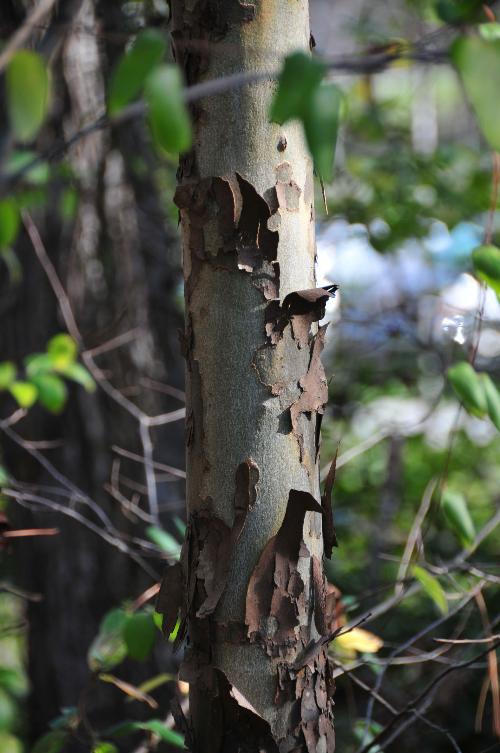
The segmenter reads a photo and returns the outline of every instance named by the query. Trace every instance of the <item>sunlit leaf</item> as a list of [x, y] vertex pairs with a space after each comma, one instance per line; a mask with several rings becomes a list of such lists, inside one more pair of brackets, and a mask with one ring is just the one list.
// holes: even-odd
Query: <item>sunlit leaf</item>
[[139, 661], [144, 661], [149, 657], [154, 646], [157, 634], [156, 629], [151, 612], [137, 612], [129, 617], [123, 628], [123, 637], [130, 657]]
[[155, 526], [148, 526], [146, 529], [146, 533], [149, 539], [161, 549], [175, 559], [179, 559], [181, 548], [181, 544], [168, 532]]
[[364, 629], [355, 627], [355, 628], [337, 636], [334, 640], [333, 647], [335, 651], [338, 648], [346, 652], [373, 653], [377, 653], [383, 645], [383, 640], [378, 636]]
[[53, 363], [49, 354], [45, 353], [35, 353], [26, 357], [24, 361], [28, 377], [32, 378], [40, 374], [51, 372], [53, 368]]
[[54, 374], [46, 373], [39, 373], [32, 377], [32, 381], [38, 391], [38, 398], [41, 404], [48, 410], [53, 413], [58, 413], [62, 411], [67, 399], [67, 388], [63, 380]]
[[111, 78], [108, 111], [111, 116], [115, 115], [127, 104], [138, 95], [148, 75], [160, 62], [166, 50], [166, 35], [154, 29], [145, 29], [139, 33], [133, 45], [121, 59]]
[[153, 611], [153, 621], [156, 627], [162, 632], [163, 626], [163, 614], [160, 613], [156, 611]]
[[74, 362], [78, 352], [78, 347], [73, 338], [69, 334], [61, 333], [51, 338], [47, 345], [47, 351], [53, 364], [54, 368], [59, 369], [63, 368]]
[[333, 166], [340, 116], [340, 110], [343, 96], [341, 90], [334, 84], [325, 84], [316, 88], [312, 96], [310, 105], [304, 116], [303, 121], [306, 140], [316, 168], [320, 176], [326, 181], [331, 181], [333, 174]]
[[482, 373], [480, 376], [483, 383], [483, 387], [486, 399], [487, 411], [490, 419], [499, 432], [500, 430], [500, 393], [488, 374]]
[[12, 129], [16, 138], [21, 141], [30, 141], [35, 137], [46, 116], [50, 100], [49, 74], [44, 59], [35, 52], [27, 50], [19, 50], [13, 56], [6, 70], [6, 80], [7, 108]]
[[98, 634], [92, 643], [88, 651], [87, 660], [91, 671], [108, 670], [120, 663], [127, 656], [127, 648], [123, 636], [123, 628], [129, 618], [129, 614], [121, 609], [113, 609], [104, 617], [99, 628]]
[[0, 200], [0, 249], [8, 247], [14, 242], [17, 236], [20, 222], [18, 207], [13, 199]]
[[20, 739], [6, 731], [0, 731], [0, 751], [3, 753], [23, 753], [24, 747]]
[[92, 749], [92, 753], [118, 753], [118, 747], [113, 744], [109, 742], [97, 742]]
[[417, 565], [412, 568], [412, 574], [421, 584], [424, 591], [434, 602], [442, 614], [446, 614], [448, 611], [448, 606], [445, 593], [437, 578], [436, 578], [423, 568]]
[[154, 69], [145, 82], [145, 96], [149, 109], [149, 119], [154, 139], [159, 147], [170, 153], [182, 153], [188, 150], [191, 144], [191, 127], [190, 118], [183, 97], [183, 83], [179, 68], [175, 65], [163, 65]]
[[6, 389], [11, 385], [14, 380], [16, 376], [17, 371], [14, 363], [8, 361], [0, 363], [0, 390]]
[[489, 285], [496, 293], [500, 301], [500, 249], [491, 244], [485, 244], [476, 248], [472, 253], [472, 259], [474, 267], [474, 271], [478, 277]]
[[21, 408], [30, 408], [35, 402], [38, 396], [38, 389], [30, 382], [17, 380], [8, 387], [10, 392]]
[[325, 66], [318, 60], [303, 52], [296, 52], [286, 57], [278, 82], [278, 86], [271, 105], [270, 114], [271, 121], [282, 124], [291, 119], [296, 118], [302, 120], [308, 113], [313, 92], [319, 86], [325, 71]]
[[478, 25], [478, 30], [482, 38], [489, 41], [494, 40], [500, 39], [500, 23], [496, 22], [489, 22]]
[[484, 388], [480, 376], [468, 362], [463, 361], [449, 368], [447, 374], [450, 383], [458, 397], [468, 412], [479, 417], [483, 417], [487, 414], [486, 398], [484, 392]]
[[96, 384], [90, 372], [81, 364], [77, 362], [69, 364], [63, 368], [56, 369], [61, 375], [81, 385], [89, 392], [93, 392], [96, 388]]
[[462, 493], [449, 489], [444, 489], [441, 500], [441, 508], [447, 522], [464, 547], [471, 545], [475, 537], [475, 528], [469, 512], [465, 498]]
[[478, 37], [460, 37], [452, 46], [451, 51], [452, 58], [461, 75], [466, 93], [476, 114], [479, 125], [490, 146], [500, 152], [500, 130], [498, 126], [500, 119], [500, 100], [498, 93], [500, 86], [500, 40], [487, 41]]

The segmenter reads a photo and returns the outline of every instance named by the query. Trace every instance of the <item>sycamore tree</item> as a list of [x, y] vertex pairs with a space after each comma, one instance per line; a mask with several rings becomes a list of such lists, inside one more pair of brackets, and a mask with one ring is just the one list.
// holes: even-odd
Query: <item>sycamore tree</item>
[[[334, 456], [320, 486], [321, 421], [329, 393], [321, 355], [329, 331], [322, 322], [327, 302], [336, 296], [337, 285], [315, 286], [315, 181], [323, 188], [332, 181], [337, 131], [345, 109], [343, 91], [333, 79], [338, 71], [369, 76], [396, 63], [450, 63], [458, 71], [484, 137], [494, 151], [499, 149], [497, 87], [500, 77], [500, 41], [493, 10], [477, 2], [436, 2], [433, 16], [449, 26], [452, 41], [439, 50], [425, 42], [393, 43], [347, 58], [322, 59], [314, 54], [307, 2], [181, 1], [173, 5], [169, 28], [173, 59], [169, 60], [165, 23], [135, 32], [106, 81], [107, 112], [57, 143], [36, 143], [51, 108], [53, 43], [29, 44], [36, 27], [50, 15], [53, 2], [36, 4], [0, 52], [6, 110], [0, 227], [0, 250], [11, 274], [17, 273], [14, 246], [22, 221], [58, 299], [67, 333], [49, 341], [46, 353], [34, 355], [22, 366], [7, 360], [0, 364], [0, 386], [25, 412], [38, 403], [51, 412], [63, 409], [68, 379], [91, 391], [99, 387], [139, 423], [151, 537], [171, 560], [159, 590], [156, 614], [136, 612], [141, 606], [108, 615], [92, 648], [90, 667], [103, 682], [122, 682], [105, 671], [126, 656], [142, 656], [140, 635], [150, 648], [154, 620], [184, 653], [179, 677], [189, 684], [189, 708], [174, 704], [174, 717], [188, 749], [195, 751], [300, 751], [330, 753], [335, 748], [331, 643], [341, 633], [335, 608], [335, 592], [325, 578], [324, 567], [337, 543], [330, 504], [336, 468]], [[85, 347], [67, 297], [31, 219], [30, 195], [18, 189], [24, 181], [87, 137], [134, 122], [145, 117], [160, 157], [180, 158], [173, 198], [181, 224], [184, 281], [185, 319], [180, 343], [186, 363], [186, 529], [181, 551], [161, 531], [150, 431], [171, 419], [151, 415], [115, 389], [87, 349], [77, 361], [77, 346]], [[475, 351], [448, 370], [449, 381], [466, 411], [489, 418], [500, 429], [500, 396], [492, 379], [474, 368]], [[474, 272], [483, 285], [500, 294], [500, 254], [490, 228], [473, 255]], [[475, 537], [463, 499], [446, 490], [445, 476], [436, 490], [452, 527], [467, 547]], [[434, 576], [416, 565], [411, 588], [422, 588], [442, 607], [444, 597]], [[132, 723], [121, 732], [145, 730], [176, 746], [183, 741], [158, 720]], [[391, 741], [392, 727], [362, 739], [365, 751]], [[5, 473], [6, 496], [27, 501]], [[52, 741], [57, 750], [68, 742], [69, 723]], [[124, 691], [137, 698], [146, 691], [129, 686]], [[11, 420], [3, 420], [2, 429], [12, 439]], [[94, 750], [107, 750], [105, 744], [95, 737]], [[63, 5], [52, 19], [59, 29]]]

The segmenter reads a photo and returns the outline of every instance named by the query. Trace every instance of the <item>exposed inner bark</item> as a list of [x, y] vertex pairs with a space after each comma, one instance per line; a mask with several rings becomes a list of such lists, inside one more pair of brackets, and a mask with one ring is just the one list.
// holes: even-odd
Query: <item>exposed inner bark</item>
[[[267, 119], [274, 83], [266, 81], [202, 101], [195, 110], [195, 148], [181, 163], [176, 198], [182, 224], [186, 306], [186, 330], [183, 343], [187, 366], [187, 491], [189, 522], [180, 563], [167, 571], [158, 603], [167, 633], [180, 621], [176, 645], [188, 640], [181, 676], [190, 683], [190, 719], [182, 720], [190, 748], [195, 752], [263, 751], [330, 753], [334, 748], [332, 685], [326, 650], [331, 629], [326, 614], [326, 591], [322, 565], [325, 506], [320, 504], [318, 461], [320, 417], [327, 398], [327, 384], [320, 358], [326, 327], [317, 328], [332, 290], [314, 288], [314, 223], [312, 167], [298, 123], [282, 128]], [[174, 39], [176, 56], [186, 72], [187, 83], [280, 64], [285, 55], [298, 48], [308, 50], [309, 34], [307, 0], [242, 3], [234, 0], [185, 0], [174, 5]]]

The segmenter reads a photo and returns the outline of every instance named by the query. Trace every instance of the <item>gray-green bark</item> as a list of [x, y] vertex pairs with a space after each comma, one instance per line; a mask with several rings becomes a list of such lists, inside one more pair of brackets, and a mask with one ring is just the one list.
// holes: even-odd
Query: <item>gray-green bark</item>
[[[194, 112], [195, 136], [193, 152], [181, 162], [177, 199], [182, 225], [186, 299], [185, 353], [187, 362], [187, 497], [190, 522], [181, 565], [167, 573], [160, 600], [168, 631], [177, 617], [174, 594], [180, 598], [181, 638], [187, 632], [189, 646], [183, 674], [191, 683], [191, 721], [187, 724], [188, 742], [195, 751], [262, 750], [332, 751], [334, 746], [328, 667], [322, 635], [327, 633], [322, 565], [323, 545], [316, 432], [328, 390], [319, 358], [325, 332], [317, 327], [328, 294], [313, 291], [315, 250], [312, 164], [298, 122], [281, 127], [268, 121], [269, 106], [276, 84], [267, 80], [201, 101]], [[308, 1], [264, 0], [246, 5], [235, 0], [184, 2], [174, 5], [174, 39], [176, 55], [190, 84], [239, 72], [278, 69], [289, 52], [310, 47]], [[227, 693], [244, 696], [253, 712], [244, 711]], [[310, 656], [300, 663], [307, 645]]]

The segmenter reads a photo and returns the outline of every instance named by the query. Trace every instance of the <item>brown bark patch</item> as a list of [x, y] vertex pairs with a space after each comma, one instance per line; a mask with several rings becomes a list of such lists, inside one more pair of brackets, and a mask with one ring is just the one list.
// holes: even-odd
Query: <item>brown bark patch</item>
[[226, 587], [234, 549], [243, 529], [247, 514], [255, 502], [256, 496], [256, 485], [259, 479], [259, 468], [253, 460], [247, 459], [236, 468], [236, 487], [234, 499], [234, 519], [231, 527], [214, 514], [212, 501], [210, 497], [202, 501], [199, 509], [191, 514], [186, 531], [186, 537], [182, 548], [180, 562], [167, 568], [160, 590], [156, 609], [164, 615], [163, 630], [166, 635], [171, 634], [179, 618], [180, 624], [175, 645], [180, 645], [186, 634], [188, 616], [195, 614], [198, 619], [206, 618], [214, 612]]
[[321, 502], [323, 510], [323, 524], [322, 524], [324, 548], [324, 553], [327, 558], [331, 559], [333, 547], [338, 547], [338, 543], [334, 524], [332, 504], [332, 493], [335, 481], [337, 457], [338, 457], [338, 449], [337, 449], [325, 481], [323, 494], [321, 498]]
[[[305, 457], [304, 438], [299, 425], [299, 418], [303, 413], [310, 417], [313, 413], [320, 414], [324, 413], [324, 406], [328, 399], [328, 386], [324, 369], [320, 356], [324, 346], [325, 336], [328, 324], [319, 328], [311, 343], [311, 356], [308, 371], [298, 382], [302, 392], [298, 399], [290, 408], [290, 414], [293, 432], [297, 439], [299, 445], [301, 460]], [[319, 448], [319, 431], [316, 431], [316, 456]]]
[[296, 291], [291, 293], [286, 296], [283, 302], [283, 309], [286, 319], [290, 321], [294, 338], [297, 342], [299, 348], [306, 348], [309, 343], [309, 335], [311, 326], [313, 322], [319, 322], [325, 315], [326, 304], [329, 299], [335, 297], [335, 291], [338, 289], [336, 285], [332, 285], [325, 288], [316, 288], [300, 291]]
[[276, 649], [281, 646], [294, 645], [297, 641], [297, 632], [301, 602], [304, 598], [304, 585], [297, 567], [303, 532], [304, 516], [307, 511], [321, 511], [321, 507], [312, 495], [306, 492], [291, 490], [283, 522], [277, 534], [269, 540], [263, 551], [250, 579], [247, 591], [245, 621], [248, 626], [248, 635], [251, 641], [259, 641], [264, 645], [270, 654], [276, 653]]

